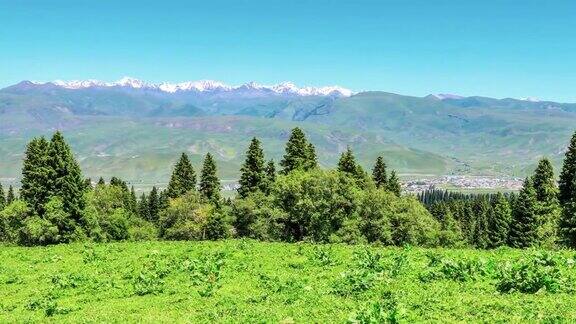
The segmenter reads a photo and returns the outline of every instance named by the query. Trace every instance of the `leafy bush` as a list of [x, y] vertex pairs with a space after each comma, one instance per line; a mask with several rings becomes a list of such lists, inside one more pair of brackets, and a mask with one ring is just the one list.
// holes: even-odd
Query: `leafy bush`
[[399, 323], [404, 317], [404, 310], [399, 305], [394, 295], [390, 292], [385, 292], [379, 301], [375, 302], [355, 313], [348, 319], [348, 323], [355, 324], [391, 323]]
[[435, 255], [431, 255], [429, 264], [430, 269], [420, 275], [420, 281], [427, 282], [433, 280], [440, 280], [444, 279], [464, 282], [465, 281], [476, 280], [488, 273], [485, 262], [477, 260], [462, 259], [456, 260], [441, 257], [439, 258]]
[[225, 261], [225, 254], [221, 252], [218, 253], [201, 255], [198, 259], [186, 260], [182, 265], [182, 269], [190, 274], [194, 286], [198, 286], [199, 288], [198, 292], [201, 297], [207, 297], [212, 296], [215, 291], [220, 287], [220, 283], [221, 271]]
[[498, 281], [496, 287], [499, 292], [504, 293], [510, 293], [516, 291], [523, 293], [529, 293], [531, 294], [543, 291], [554, 293], [562, 291], [565, 287], [565, 280], [560, 270], [559, 263], [549, 253], [539, 253], [530, 257], [518, 261], [512, 264], [508, 263], [501, 268], [497, 276]]

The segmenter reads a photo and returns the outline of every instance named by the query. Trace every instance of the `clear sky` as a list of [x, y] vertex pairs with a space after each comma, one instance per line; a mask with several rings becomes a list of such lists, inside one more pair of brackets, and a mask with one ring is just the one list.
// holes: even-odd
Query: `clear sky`
[[499, 97], [533, 97], [576, 103], [576, 0], [399, 0], [363, 1], [241, 0], [165, 1], [93, 0], [0, 0], [0, 88], [25, 79], [43, 81], [93, 78], [111, 82], [126, 75], [153, 82], [213, 79], [235, 84], [251, 81], [267, 84], [290, 80], [299, 85], [340, 85], [356, 90], [379, 90], [421, 96], [431, 93], [450, 93]]

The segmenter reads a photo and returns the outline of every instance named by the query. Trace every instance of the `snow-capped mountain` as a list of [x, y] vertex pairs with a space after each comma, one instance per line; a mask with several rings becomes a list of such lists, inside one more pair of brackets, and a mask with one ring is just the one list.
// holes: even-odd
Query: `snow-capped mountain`
[[123, 87], [135, 89], [139, 89], [156, 90], [169, 93], [192, 91], [199, 92], [225, 92], [242, 91], [251, 92], [251, 91], [285, 95], [310, 96], [328, 96], [349, 97], [354, 93], [350, 90], [339, 86], [311, 87], [299, 87], [289, 81], [274, 85], [261, 85], [254, 82], [247, 83], [239, 86], [230, 86], [218, 81], [209, 80], [191, 81], [176, 83], [169, 83], [165, 82], [157, 84], [145, 82], [131, 77], [126, 77], [114, 82], [104, 82], [96, 80], [80, 80], [66, 81], [58, 80], [51, 82], [33, 82], [33, 84], [42, 85], [49, 84], [68, 89], [81, 89], [101, 87]]
[[465, 97], [459, 95], [453, 94], [442, 93], [440, 94], [432, 94], [431, 96], [435, 98], [440, 100], [451, 99], [461, 99]]

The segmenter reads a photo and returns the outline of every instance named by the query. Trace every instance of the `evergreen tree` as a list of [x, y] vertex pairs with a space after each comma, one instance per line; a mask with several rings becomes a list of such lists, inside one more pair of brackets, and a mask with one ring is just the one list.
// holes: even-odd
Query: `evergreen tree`
[[474, 211], [476, 218], [474, 234], [474, 244], [476, 247], [485, 249], [490, 245], [489, 232], [489, 222], [490, 206], [488, 201], [485, 197], [480, 197], [475, 200], [473, 205]]
[[0, 211], [1, 211], [5, 208], [6, 204], [6, 198], [4, 190], [2, 185], [0, 182]]
[[196, 190], [196, 175], [191, 163], [188, 157], [185, 153], [182, 153], [181, 157], [175, 166], [169, 183], [167, 191], [167, 196], [171, 198], [175, 198], [180, 197], [190, 190]]
[[508, 244], [507, 243], [510, 230], [510, 224], [512, 220], [512, 212], [508, 201], [504, 195], [499, 192], [495, 197], [492, 206], [492, 211], [490, 214], [489, 227], [490, 225], [489, 235], [490, 247], [494, 248]]
[[92, 185], [92, 181], [91, 178], [86, 178], [84, 181], [84, 190], [87, 191], [91, 190], [93, 189]]
[[[74, 222], [79, 222], [85, 205], [84, 198], [84, 182], [79, 165], [75, 159], [69, 146], [65, 141], [61, 133], [58, 130], [53, 136], [50, 143], [48, 162], [50, 169], [51, 188], [54, 196], [58, 196], [62, 199], [64, 211], [69, 214]], [[74, 228], [67, 228], [62, 230], [72, 232]]]
[[102, 186], [106, 184], [103, 178], [101, 177], [100, 177], [98, 182], [97, 185]]
[[538, 222], [538, 239], [541, 244], [549, 247], [554, 244], [557, 238], [557, 231], [559, 218], [561, 213], [558, 198], [558, 190], [554, 178], [554, 173], [552, 165], [548, 159], [544, 158], [539, 163], [533, 175], [532, 179], [536, 193], [536, 197], [538, 202], [537, 206]]
[[264, 192], [266, 184], [266, 171], [264, 163], [264, 154], [260, 142], [257, 138], [253, 138], [247, 151], [245, 161], [241, 168], [241, 176], [239, 182], [238, 194], [242, 198], [246, 198], [249, 194], [260, 190]]
[[357, 171], [357, 165], [352, 151], [349, 146], [348, 148], [347, 146], [347, 150], [341, 154], [337, 167], [337, 170], [344, 173], [355, 176]]
[[147, 220], [151, 220], [151, 219], [149, 211], [149, 202], [147, 197], [145, 193], [142, 193], [142, 194], [139, 201], [138, 202], [138, 215], [143, 219]]
[[576, 131], [572, 137], [566, 153], [565, 152], [565, 157], [562, 170], [559, 179], [559, 201], [562, 206], [569, 203], [576, 193], [576, 186], [575, 188], [576, 180]]
[[386, 170], [386, 165], [382, 156], [379, 156], [377, 159], [373, 169], [372, 176], [374, 182], [377, 188], [386, 188], [388, 183], [387, 171]]
[[283, 174], [287, 174], [292, 171], [298, 169], [308, 170], [317, 167], [317, 160], [315, 150], [313, 145], [307, 141], [303, 131], [297, 127], [292, 130], [291, 135], [286, 145], [286, 151], [284, 156], [280, 163], [283, 168], [281, 172]]
[[41, 216], [44, 214], [44, 206], [53, 194], [52, 183], [51, 169], [49, 165], [49, 155], [50, 143], [43, 137], [33, 139], [28, 143], [25, 154], [22, 171], [22, 175], [20, 195], [34, 214]]
[[217, 171], [215, 162], [211, 154], [207, 153], [203, 163], [203, 167], [201, 172], [200, 189], [201, 194], [210, 201], [216, 204], [219, 204], [220, 198], [220, 182], [217, 176]]
[[16, 198], [12, 184], [11, 186], [10, 184], [6, 199], [6, 204], [9, 205], [13, 203], [16, 199]]
[[160, 205], [160, 200], [157, 188], [154, 185], [148, 197], [148, 220], [152, 221], [153, 222], [157, 222], [159, 217]]
[[401, 193], [401, 186], [398, 178], [395, 171], [392, 171], [388, 180], [386, 189], [391, 192], [395, 194], [396, 196], [400, 197]]
[[509, 234], [510, 246], [518, 248], [524, 248], [536, 245], [538, 244], [538, 236], [537, 232], [538, 228], [537, 201], [537, 195], [531, 179], [527, 177], [521, 190], [515, 204], [513, 211], [513, 218], [510, 229], [510, 236]]
[[138, 212], [138, 204], [134, 186], [131, 187], [130, 196], [130, 210], [135, 214], [139, 213]]

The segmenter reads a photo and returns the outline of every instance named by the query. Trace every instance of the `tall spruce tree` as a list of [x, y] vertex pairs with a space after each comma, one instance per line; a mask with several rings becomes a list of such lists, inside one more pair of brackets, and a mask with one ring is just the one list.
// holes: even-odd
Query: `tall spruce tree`
[[291, 135], [286, 145], [285, 154], [280, 164], [283, 168], [281, 172], [283, 174], [287, 174], [294, 170], [300, 169], [307, 170], [317, 167], [317, 159], [314, 147], [311, 143], [308, 142], [303, 132], [300, 128], [297, 127], [292, 130]]
[[490, 246], [489, 231], [489, 224], [490, 206], [487, 198], [484, 197], [476, 198], [473, 204], [474, 213], [476, 217], [475, 227], [474, 232], [474, 245], [479, 248], [485, 249]]
[[512, 219], [512, 212], [508, 201], [504, 195], [499, 192], [496, 195], [492, 203], [492, 212], [490, 213], [489, 226], [490, 226], [489, 235], [490, 247], [494, 248], [508, 244], [508, 238], [510, 230], [510, 226]]
[[524, 248], [538, 245], [538, 233], [537, 194], [531, 179], [527, 178], [524, 182], [524, 185], [517, 198], [515, 204], [513, 211], [513, 217], [510, 229], [509, 242], [512, 247], [520, 248]]
[[538, 228], [538, 239], [541, 244], [550, 247], [556, 242], [558, 225], [561, 212], [558, 200], [558, 190], [554, 178], [554, 173], [552, 164], [547, 158], [541, 159], [532, 177], [537, 200]]
[[265, 169], [266, 177], [266, 184], [265, 188], [264, 193], [269, 194], [272, 188], [272, 187], [276, 180], [276, 169], [275, 164], [273, 160], [270, 160], [267, 164]]
[[252, 140], [246, 153], [246, 158], [241, 168], [241, 176], [239, 182], [238, 194], [241, 198], [245, 198], [251, 193], [258, 191], [265, 191], [267, 183], [266, 182], [266, 169], [264, 163], [264, 153], [259, 140], [255, 136]]
[[137, 197], [136, 195], [134, 186], [131, 186], [130, 197], [130, 210], [135, 214], [139, 213], [138, 212], [138, 204]]
[[188, 157], [185, 153], [182, 153], [180, 158], [174, 168], [170, 181], [168, 185], [167, 192], [168, 197], [173, 198], [181, 197], [182, 196], [189, 191], [196, 189], [196, 175], [191, 163]]
[[382, 156], [379, 156], [377, 159], [372, 171], [372, 177], [375, 184], [377, 188], [386, 188], [388, 183], [388, 178], [386, 169], [386, 165]]
[[13, 186], [11, 185], [10, 184], [6, 198], [6, 204], [9, 205], [13, 203], [16, 199], [16, 197]]
[[0, 184], [0, 211], [2, 211], [5, 207], [7, 205], [6, 202], [6, 198], [5, 193], [1, 182]]
[[[75, 159], [69, 146], [65, 141], [63, 136], [58, 130], [53, 136], [51, 140], [48, 156], [48, 164], [50, 168], [51, 190], [53, 195], [61, 198], [63, 203], [63, 209], [71, 216], [72, 220], [78, 224], [81, 218], [85, 203], [84, 198], [84, 182], [79, 165]], [[60, 229], [66, 231], [73, 231], [74, 228]]]
[[149, 211], [149, 206], [148, 199], [145, 193], [142, 193], [142, 194], [138, 202], [138, 215], [143, 219], [147, 220], [151, 220], [151, 219]]
[[576, 193], [576, 186], [575, 188], [576, 180], [576, 131], [572, 137], [565, 156], [562, 170], [560, 174], [559, 181], [559, 203], [563, 206], [569, 203]]
[[201, 172], [200, 189], [200, 193], [206, 198], [210, 201], [218, 205], [220, 200], [220, 182], [217, 176], [217, 171], [216, 164], [211, 154], [207, 153], [204, 160], [203, 167]]
[[393, 170], [390, 175], [389, 179], [388, 180], [386, 189], [391, 192], [395, 194], [396, 196], [400, 197], [401, 193], [401, 187], [399, 179], [397, 176], [395, 171]]
[[357, 170], [357, 166], [354, 155], [350, 147], [347, 147], [346, 151], [344, 151], [341, 155], [337, 166], [337, 170], [341, 172], [346, 173], [350, 175], [356, 175]]
[[104, 186], [106, 184], [103, 178], [101, 177], [100, 177], [97, 184], [99, 186]]
[[158, 190], [154, 185], [148, 197], [148, 220], [152, 222], [157, 222], [159, 218], [160, 204], [160, 199], [159, 195]]
[[44, 207], [53, 194], [51, 168], [49, 164], [49, 155], [50, 143], [43, 137], [35, 138], [27, 144], [23, 165], [20, 194], [21, 198], [25, 201], [34, 214], [42, 216], [45, 210]]

